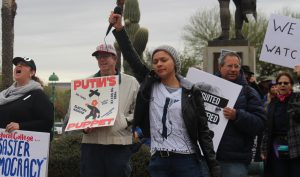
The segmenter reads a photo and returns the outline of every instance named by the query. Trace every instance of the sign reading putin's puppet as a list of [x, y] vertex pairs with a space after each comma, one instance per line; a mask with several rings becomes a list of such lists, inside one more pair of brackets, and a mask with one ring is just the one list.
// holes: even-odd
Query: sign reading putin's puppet
[[71, 86], [70, 116], [65, 131], [75, 130], [88, 128], [109, 126], [113, 126], [117, 115], [118, 109], [118, 104], [119, 80], [118, 76], [107, 76], [105, 77], [101, 77], [84, 79], [76, 80], [72, 81]]
[[0, 176], [11, 177], [47, 177], [48, 171], [48, 165], [49, 149], [50, 137], [49, 133], [36, 132], [26, 131], [21, 131], [17, 130], [10, 133], [6, 132], [5, 129], [0, 129]]

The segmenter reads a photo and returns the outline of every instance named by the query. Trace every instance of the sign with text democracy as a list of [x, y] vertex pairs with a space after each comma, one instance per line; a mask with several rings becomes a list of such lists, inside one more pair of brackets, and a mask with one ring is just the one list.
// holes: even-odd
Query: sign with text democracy
[[103, 77], [91, 78], [76, 80], [72, 81], [71, 86], [70, 116], [65, 131], [67, 131], [96, 127], [113, 126], [117, 115], [118, 109], [119, 79], [118, 75], [116, 75]]
[[261, 61], [263, 61], [283, 66], [291, 68], [295, 66], [300, 64], [300, 20], [298, 19], [273, 14], [270, 17], [267, 30], [262, 48], [260, 58]]
[[20, 131], [18, 130], [11, 133], [6, 132], [5, 129], [0, 129], [0, 176], [11, 177], [48, 177], [48, 167], [50, 135], [49, 133], [38, 132], [24, 131]]
[[242, 86], [236, 84], [223, 79], [206, 72], [199, 70], [195, 68], [189, 68], [187, 75], [187, 79], [193, 83], [194, 83], [201, 89], [204, 102], [205, 109], [206, 115], [208, 119], [208, 124], [209, 128], [213, 133], [213, 140], [214, 150], [217, 151], [220, 142], [224, 131], [228, 121], [229, 120], [224, 117], [223, 110], [224, 107], [228, 107], [233, 108], [236, 101], [242, 88]]

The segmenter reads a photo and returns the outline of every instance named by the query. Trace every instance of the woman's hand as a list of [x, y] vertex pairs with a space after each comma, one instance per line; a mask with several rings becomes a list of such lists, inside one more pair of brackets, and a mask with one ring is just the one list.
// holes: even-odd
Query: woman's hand
[[10, 133], [11, 132], [14, 130], [19, 130], [20, 128], [19, 123], [11, 122], [6, 126], [6, 131]]
[[117, 31], [121, 31], [123, 27], [122, 22], [122, 16], [120, 14], [116, 14], [112, 12], [111, 13], [109, 19], [109, 23], [112, 24], [113, 24], [113, 26]]

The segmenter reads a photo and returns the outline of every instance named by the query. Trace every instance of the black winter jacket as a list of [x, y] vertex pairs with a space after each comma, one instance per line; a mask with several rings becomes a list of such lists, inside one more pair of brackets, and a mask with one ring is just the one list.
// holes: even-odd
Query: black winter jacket
[[[194, 86], [188, 81], [181, 76], [177, 76], [182, 88], [182, 115], [190, 138], [196, 150], [198, 157], [200, 157], [200, 150], [198, 144], [199, 143], [201, 147], [202, 151], [210, 169], [212, 176], [220, 176], [220, 168], [216, 159], [212, 141], [211, 137], [209, 135], [209, 129], [207, 123], [207, 119], [204, 110], [204, 106], [202, 97], [200, 89]], [[149, 70], [145, 65], [143, 65], [138, 55], [134, 49], [124, 28], [119, 33], [115, 30], [112, 32], [115, 36], [124, 57], [127, 61], [131, 67], [137, 79], [141, 84], [140, 89], [137, 96], [136, 104], [134, 116], [134, 127], [139, 126], [142, 130], [145, 137], [150, 137], [150, 131], [149, 110], [153, 83], [160, 82], [159, 78], [154, 72]]]
[[[288, 125], [287, 124], [288, 129], [286, 133], [287, 133], [287, 138], [289, 149], [289, 154], [290, 158], [299, 158], [300, 156], [300, 115], [300, 94], [298, 93], [293, 93], [292, 95], [283, 102], [279, 102], [278, 98], [273, 98], [270, 103], [268, 107], [268, 113], [267, 126], [265, 130], [263, 135], [263, 139], [261, 149], [262, 153], [270, 158], [271, 148], [273, 148], [274, 132], [274, 122], [275, 110], [278, 110], [277, 106], [286, 107], [287, 111], [282, 114], [285, 114], [287, 119]], [[270, 159], [268, 158], [267, 163]]]
[[[242, 89], [240, 93], [234, 106], [234, 109], [236, 109], [236, 120], [229, 120], [224, 132], [217, 151], [217, 159], [221, 161], [230, 162], [235, 162], [247, 164], [251, 163], [252, 155], [252, 149], [254, 142], [254, 137], [257, 135], [262, 133], [265, 127], [266, 120], [266, 116], [263, 104], [263, 102], [260, 98], [256, 90], [249, 86], [244, 76], [242, 70], [234, 83], [241, 85]], [[219, 73], [217, 75], [221, 77]]]
[[16, 100], [0, 106], [0, 128], [4, 128], [11, 122], [15, 122], [20, 124], [20, 130], [34, 131], [43, 132], [50, 132], [53, 125], [54, 110], [53, 105], [43, 90], [37, 89], [27, 93], [23, 96]]

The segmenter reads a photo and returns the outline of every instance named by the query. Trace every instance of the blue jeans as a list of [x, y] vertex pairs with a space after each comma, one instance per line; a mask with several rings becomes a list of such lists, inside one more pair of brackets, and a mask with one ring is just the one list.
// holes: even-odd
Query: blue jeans
[[150, 163], [148, 169], [151, 176], [152, 177], [202, 177], [202, 170], [200, 161], [196, 156], [195, 154], [190, 154], [186, 155], [182, 154], [177, 154], [179, 155], [175, 155], [168, 157], [161, 157], [157, 155], [153, 155], [151, 158]]
[[204, 157], [201, 157], [202, 172], [203, 177], [211, 177], [209, 168], [207, 163]]
[[248, 166], [246, 164], [233, 162], [229, 162], [219, 161], [219, 163], [221, 167], [221, 176], [224, 177], [247, 177], [248, 175]]
[[131, 169], [129, 162], [132, 152], [129, 145], [110, 145], [88, 144], [81, 144], [81, 156], [80, 167], [81, 177], [130, 177]]

